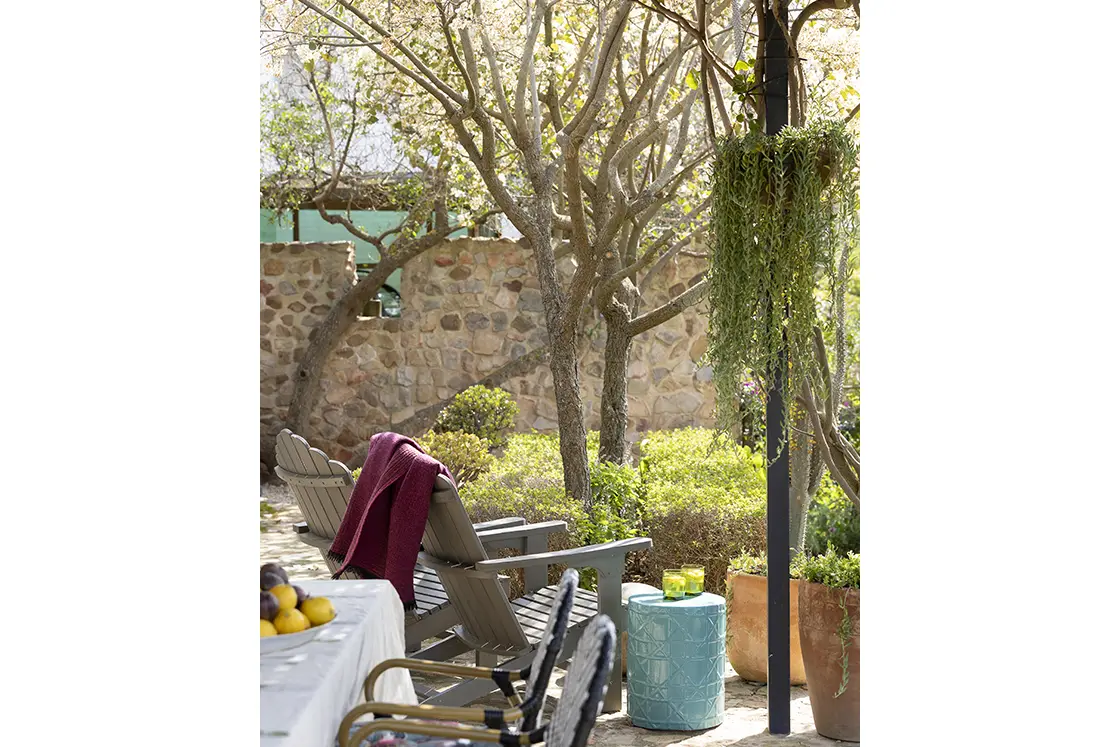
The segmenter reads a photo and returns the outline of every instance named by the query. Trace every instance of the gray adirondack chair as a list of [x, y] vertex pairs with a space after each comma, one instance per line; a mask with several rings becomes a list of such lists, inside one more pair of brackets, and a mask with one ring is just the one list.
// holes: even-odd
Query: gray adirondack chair
[[[291, 487], [304, 521], [293, 526], [302, 542], [319, 550], [328, 568], [333, 574], [339, 567], [327, 554], [344, 515], [354, 484], [351, 470], [342, 463], [331, 459], [322, 451], [311, 447], [306, 440], [287, 428], [278, 433], [276, 441], [277, 475]], [[470, 650], [467, 644], [447, 632], [458, 620], [457, 612], [451, 605], [436, 572], [417, 564], [413, 578], [417, 604], [415, 613], [406, 622], [406, 649], [411, 656], [432, 660], [443, 660]], [[487, 536], [487, 530], [524, 530], [502, 533], [487, 544], [495, 547], [510, 547], [529, 553], [547, 550], [548, 532], [527, 524], [523, 518], [512, 517], [473, 525], [473, 529]], [[421, 647], [424, 640], [438, 638], [436, 643]], [[353, 572], [347, 571], [342, 578], [359, 578]], [[552, 526], [551, 531], [562, 531], [563, 527]]]
[[[626, 626], [622, 593], [622, 577], [627, 553], [649, 548], [653, 544], [649, 538], [634, 538], [554, 552], [533, 552], [509, 558], [490, 559], [484, 546], [504, 536], [514, 538], [523, 526], [479, 532], [472, 526], [453, 483], [440, 475], [432, 495], [419, 563], [436, 572], [461, 623], [453, 628], [455, 635], [472, 649], [504, 659], [498, 666], [511, 671], [530, 666], [536, 645], [544, 634], [557, 587], [547, 585], [547, 568], [553, 564], [597, 570], [597, 594], [579, 588], [568, 622], [568, 634], [559, 660], [568, 660], [583, 628], [599, 613], [607, 614], [620, 632]], [[494, 682], [475, 679], [461, 682], [424, 701], [430, 705], [463, 706], [495, 690]], [[615, 648], [613, 673], [604, 702], [608, 713], [621, 710], [621, 682], [620, 649]], [[526, 595], [511, 602], [499, 572], [516, 568], [524, 568]], [[553, 531], [565, 522], [543, 522], [539, 531]]]

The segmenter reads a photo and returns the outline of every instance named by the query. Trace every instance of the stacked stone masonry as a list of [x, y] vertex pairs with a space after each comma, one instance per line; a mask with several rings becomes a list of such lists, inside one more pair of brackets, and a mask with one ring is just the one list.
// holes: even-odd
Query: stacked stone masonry
[[[511, 240], [466, 238], [448, 241], [407, 264], [402, 275], [400, 319], [360, 317], [350, 328], [328, 360], [321, 381], [322, 393], [312, 411], [306, 439], [335, 458], [348, 462], [373, 433], [392, 429], [422, 408], [451, 396], [511, 360], [546, 344], [547, 335], [541, 294], [530, 250]], [[349, 242], [311, 243], [261, 243], [261, 419], [262, 461], [270, 464], [275, 435], [283, 428], [297, 365], [308, 343], [309, 333], [356, 281], [353, 245]], [[714, 423], [714, 396], [710, 368], [696, 365], [706, 348], [706, 320], [697, 306], [635, 339], [629, 363], [629, 439], [636, 440], [643, 431]], [[558, 426], [550, 372], [546, 364], [503, 384], [520, 405], [519, 429], [553, 432]], [[598, 313], [586, 311], [587, 339], [580, 365], [587, 427], [598, 429], [605, 331]], [[663, 268], [645, 293], [647, 310], [683, 291], [703, 267], [699, 259], [683, 257]], [[569, 277], [575, 266], [561, 260], [561, 272]]]

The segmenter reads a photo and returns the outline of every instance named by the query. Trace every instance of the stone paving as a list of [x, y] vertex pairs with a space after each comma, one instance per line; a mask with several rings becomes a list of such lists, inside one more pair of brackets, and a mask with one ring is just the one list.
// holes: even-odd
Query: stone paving
[[[791, 735], [774, 737], [767, 732], [767, 686], [742, 680], [725, 663], [725, 719], [719, 727], [698, 732], [654, 731], [632, 726], [625, 711], [626, 687], [623, 688], [624, 708], [619, 713], [602, 715], [588, 744], [602, 747], [749, 747], [775, 745], [816, 747], [845, 745], [822, 737], [814, 730], [808, 692], [804, 687], [793, 687], [791, 693]], [[291, 529], [291, 525], [303, 519], [285, 485], [264, 484], [261, 490], [261, 500], [266, 501], [277, 512], [261, 519], [260, 562], [278, 562], [295, 578], [329, 578], [329, 572], [318, 552], [302, 544]], [[546, 713], [555, 702], [563, 686], [564, 672], [559, 670], [553, 676]], [[504, 699], [493, 696], [478, 703], [504, 707]], [[424, 680], [427, 686], [441, 686], [440, 681]], [[474, 663], [465, 657], [463, 663]]]

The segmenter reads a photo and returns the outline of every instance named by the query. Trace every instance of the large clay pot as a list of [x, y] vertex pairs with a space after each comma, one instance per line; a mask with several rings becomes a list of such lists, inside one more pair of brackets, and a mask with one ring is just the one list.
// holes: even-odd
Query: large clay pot
[[[818, 733], [828, 738], [845, 741], [860, 741], [860, 692], [859, 589], [834, 589], [821, 584], [802, 582], [799, 591], [800, 637], [814, 722]], [[848, 678], [847, 686], [839, 697], [834, 697], [842, 682], [844, 652], [840, 633], [845, 608], [849, 617], [851, 633], [846, 651]]]
[[[768, 643], [767, 638], [767, 578], [760, 576], [729, 572], [727, 579], [728, 597], [727, 654], [732, 667], [741, 678], [757, 682], [767, 682]], [[806, 683], [798, 625], [798, 580], [790, 580], [790, 666], [791, 684], [802, 685]]]

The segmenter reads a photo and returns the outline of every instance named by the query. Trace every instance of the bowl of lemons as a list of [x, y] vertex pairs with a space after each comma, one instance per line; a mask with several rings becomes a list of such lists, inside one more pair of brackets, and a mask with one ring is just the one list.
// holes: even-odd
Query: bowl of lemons
[[336, 618], [336, 612], [329, 598], [311, 596], [298, 586], [290, 583], [287, 574], [278, 564], [271, 563], [261, 566], [260, 617], [260, 653], [289, 649], [313, 640], [324, 626], [328, 625]]

